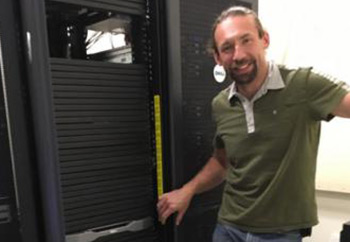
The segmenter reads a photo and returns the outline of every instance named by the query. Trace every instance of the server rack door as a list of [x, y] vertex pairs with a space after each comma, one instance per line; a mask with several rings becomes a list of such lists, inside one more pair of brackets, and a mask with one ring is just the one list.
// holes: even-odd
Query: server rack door
[[[213, 77], [214, 60], [207, 51], [207, 45], [210, 38], [212, 24], [221, 11], [230, 6], [241, 5], [257, 10], [257, 0], [222, 0], [218, 1], [202, 0], [168, 0], [168, 20], [169, 46], [173, 47], [169, 52], [170, 93], [171, 127], [173, 188], [180, 187], [194, 176], [205, 164], [212, 153], [212, 141], [215, 129], [211, 114], [211, 101], [217, 93], [231, 84], [226, 80], [222, 83], [217, 83]], [[221, 199], [222, 186], [194, 197], [180, 227], [175, 228], [175, 241], [211, 241], [212, 233], [216, 223], [216, 218]]]
[[[46, 168], [41, 170], [41, 179], [49, 184], [44, 187], [43, 202], [47, 209], [43, 211], [47, 218], [46, 241], [85, 241], [113, 242], [122, 241], [158, 241], [158, 233], [155, 227], [155, 206], [156, 202], [155, 171], [155, 149], [153, 115], [153, 46], [150, 42], [150, 2], [143, 0], [53, 0], [41, 2], [43, 11], [39, 14], [45, 22], [28, 32], [27, 37], [31, 36], [31, 48], [28, 66], [42, 62], [42, 75], [32, 79], [32, 99], [41, 95], [35, 88], [35, 83], [41, 82], [40, 87], [45, 94], [47, 120], [44, 136], [50, 140], [51, 149], [41, 163], [46, 164]], [[38, 42], [43, 43], [44, 50], [39, 54]], [[38, 119], [35, 129], [43, 130]], [[41, 102], [33, 103], [33, 108], [39, 107]], [[48, 170], [55, 181], [49, 181]], [[44, 144], [38, 142], [38, 147], [44, 148]], [[53, 216], [49, 216], [53, 207], [55, 207]], [[59, 236], [53, 237], [54, 231]], [[32, 114], [38, 117], [43, 114]]]

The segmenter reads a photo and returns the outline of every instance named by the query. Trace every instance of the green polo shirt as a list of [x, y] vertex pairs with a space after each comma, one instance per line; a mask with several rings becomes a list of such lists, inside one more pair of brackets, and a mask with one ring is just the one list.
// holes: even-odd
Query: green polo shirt
[[318, 223], [315, 196], [315, 180], [316, 160], [320, 134], [320, 121], [331, 119], [330, 114], [348, 92], [347, 87], [344, 83], [334, 81], [321, 75], [313, 73], [310, 69], [291, 70], [271, 64], [268, 77], [261, 88], [252, 100], [247, 100], [235, 91], [234, 84], [217, 95], [212, 102], [213, 116], [217, 126], [216, 137], [214, 141], [216, 148], [225, 148], [229, 162], [228, 169], [222, 202], [218, 218], [219, 223], [226, 224], [251, 232], [281, 232], [310, 227]]

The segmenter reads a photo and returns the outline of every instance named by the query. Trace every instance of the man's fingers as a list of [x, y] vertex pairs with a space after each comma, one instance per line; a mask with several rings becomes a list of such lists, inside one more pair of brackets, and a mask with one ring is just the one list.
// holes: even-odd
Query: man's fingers
[[174, 210], [171, 208], [168, 200], [167, 197], [164, 197], [158, 202], [157, 207], [159, 221], [160, 221], [163, 225], [170, 214], [172, 214]]
[[158, 208], [158, 213], [160, 216], [164, 216], [163, 215], [165, 212], [166, 211], [170, 208], [169, 205], [170, 204], [164, 204], [163, 206]]
[[158, 208], [162, 207], [163, 205], [164, 207], [164, 203], [165, 204], [167, 199], [166, 198], [163, 194], [158, 200], [157, 207]]
[[174, 191], [164, 194], [160, 196], [157, 205], [158, 218], [161, 223], [164, 224], [170, 215], [176, 212], [178, 212], [175, 223], [178, 225], [180, 224], [183, 217], [188, 206], [188, 198], [185, 193], [182, 192], [182, 190], [174, 190]]
[[167, 197], [163, 197], [162, 199], [158, 201], [157, 206], [157, 208], [158, 214], [162, 215], [166, 209], [167, 210], [169, 208], [170, 204]]
[[180, 224], [185, 213], [185, 211], [180, 211], [182, 212], [179, 212], [176, 218], [176, 224], [177, 226], [180, 225]]
[[162, 214], [160, 218], [160, 222], [164, 225], [168, 217], [173, 213], [174, 213], [174, 210], [173, 210], [169, 208], [170, 209], [168, 209]]

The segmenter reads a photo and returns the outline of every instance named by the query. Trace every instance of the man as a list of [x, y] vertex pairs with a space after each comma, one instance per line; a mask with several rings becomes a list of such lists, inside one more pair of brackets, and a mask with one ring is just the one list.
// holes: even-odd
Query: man
[[280, 67], [266, 60], [265, 51], [269, 45], [269, 35], [262, 27], [254, 11], [241, 7], [233, 7], [224, 11], [218, 18], [213, 27], [213, 55], [217, 64], [222, 65], [233, 82], [229, 88], [219, 93], [213, 100], [213, 116], [217, 126], [214, 142], [214, 153], [202, 170], [190, 181], [181, 188], [167, 193], [160, 197], [157, 207], [160, 221], [164, 223], [171, 214], [177, 212], [176, 225], [180, 223], [194, 195], [210, 189], [226, 180], [223, 197], [213, 238], [213, 242], [268, 241], [280, 242], [293, 241], [300, 241], [317, 222], [317, 210], [315, 200], [315, 168], [320, 129], [320, 121], [329, 120], [334, 116], [350, 118], [350, 92], [344, 83], [336, 83], [307, 69], [290, 70], [284, 67]]

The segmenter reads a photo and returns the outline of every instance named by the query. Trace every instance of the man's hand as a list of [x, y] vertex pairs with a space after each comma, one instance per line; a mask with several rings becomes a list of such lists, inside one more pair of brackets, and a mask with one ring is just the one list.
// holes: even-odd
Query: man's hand
[[176, 221], [176, 225], [179, 225], [183, 217], [189, 206], [191, 200], [194, 195], [207, 191], [222, 183], [226, 175], [227, 166], [227, 162], [225, 149], [215, 149], [213, 155], [207, 163], [199, 173], [181, 188], [162, 195], [159, 199], [157, 206], [159, 221], [164, 224], [169, 216], [177, 211]]
[[176, 221], [176, 225], [179, 225], [183, 217], [189, 206], [191, 200], [193, 196], [193, 192], [189, 189], [188, 189], [184, 187], [183, 188], [171, 191], [171, 192], [163, 194], [159, 199], [157, 206], [159, 221], [164, 225], [166, 221], [169, 216], [174, 213], [177, 212]]

